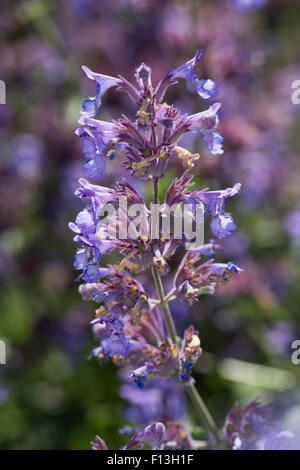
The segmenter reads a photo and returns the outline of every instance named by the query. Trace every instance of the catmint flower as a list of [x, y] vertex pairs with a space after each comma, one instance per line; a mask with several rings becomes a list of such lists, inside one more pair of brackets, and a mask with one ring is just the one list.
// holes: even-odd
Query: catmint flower
[[[194, 449], [192, 437], [184, 426], [177, 421], [173, 420], [167, 420], [165, 423], [157, 422], [152, 423], [145, 427], [140, 429], [137, 433], [132, 436], [127, 444], [120, 449], [123, 450], [134, 450], [146, 447], [152, 450], [158, 449], [161, 450], [169, 450], [174, 449], [183, 450]], [[107, 446], [103, 440], [96, 436], [95, 441], [91, 443], [93, 450], [107, 450]]]
[[188, 117], [192, 130], [196, 131], [200, 131], [205, 137], [207, 145], [212, 154], [223, 154], [223, 139], [222, 135], [218, 132], [216, 132], [218, 125], [219, 121], [218, 112], [221, 106], [221, 103], [214, 103], [210, 108], [202, 112], [193, 115]]
[[[243, 270], [231, 262], [226, 263], [214, 263], [215, 251], [218, 247], [213, 243], [200, 246], [199, 249], [191, 252], [187, 252], [178, 268], [174, 281], [174, 286], [176, 289], [176, 294], [178, 299], [187, 299], [190, 305], [192, 305], [198, 300], [199, 296], [206, 294], [213, 294], [217, 285], [229, 279], [229, 275], [233, 273], [240, 274]], [[206, 261], [201, 259], [201, 255], [209, 256]]]
[[286, 430], [284, 431], [277, 432], [275, 431], [271, 431], [266, 437], [264, 444], [264, 450], [287, 450], [285, 449], [291, 450], [289, 445], [292, 441], [294, 438], [294, 434], [291, 432]]
[[[166, 431], [165, 425], [161, 422], [157, 422], [149, 425], [144, 428], [140, 429], [137, 433], [133, 435], [127, 444], [119, 450], [134, 450], [143, 448], [145, 443], [151, 449], [159, 449], [161, 444], [164, 442]], [[93, 450], [107, 450], [107, 445], [99, 436], [95, 436], [95, 441], [91, 443]]]
[[264, 8], [266, 5], [268, 0], [229, 0], [229, 4], [232, 8], [237, 10], [238, 11], [258, 10]]
[[190, 196], [191, 201], [200, 201], [204, 203], [210, 213], [212, 217], [211, 223], [210, 225], [212, 233], [219, 239], [225, 238], [231, 235], [232, 231], [236, 230], [236, 226], [230, 214], [225, 213], [225, 199], [234, 196], [240, 192], [241, 184], [239, 183], [232, 188], [228, 188], [224, 190], [216, 191], [212, 191], [202, 190], [193, 192]]
[[187, 191], [193, 185], [191, 176], [186, 171], [179, 180], [174, 180], [166, 194], [165, 201], [170, 205], [184, 202], [196, 207], [197, 204], [204, 203], [206, 212], [210, 213], [212, 217], [210, 226], [212, 232], [216, 237], [221, 239], [230, 236], [232, 232], [237, 228], [230, 214], [225, 213], [225, 199], [240, 193], [241, 184], [239, 183], [232, 188], [228, 188], [224, 190], [216, 191], [209, 191], [206, 189], [194, 191]]
[[243, 270], [231, 262], [226, 263], [228, 264], [220, 263], [214, 263], [210, 265], [210, 270], [220, 276], [221, 276], [222, 281], [224, 281], [228, 280], [228, 276], [227, 278], [228, 273], [232, 272], [240, 274]]
[[134, 378], [134, 380], [136, 384], [139, 388], [143, 388], [144, 386], [145, 381], [149, 378], [149, 375], [152, 370], [152, 367], [149, 365], [144, 365], [130, 372], [129, 378], [130, 377]]
[[105, 443], [100, 437], [96, 435], [95, 438], [95, 439], [91, 444], [93, 450], [107, 450], [107, 447]]
[[96, 311], [96, 318], [91, 322], [93, 325], [101, 323], [106, 325], [107, 336], [100, 341], [101, 351], [103, 357], [107, 356], [112, 357], [125, 357], [132, 351], [136, 350], [134, 338], [123, 333], [124, 325], [128, 322], [134, 324], [139, 323], [140, 319], [137, 320], [137, 312], [138, 308], [140, 318], [144, 310], [148, 308], [148, 299], [141, 285], [129, 276], [124, 273], [111, 273], [110, 279], [104, 279], [102, 283], [98, 288], [96, 293], [90, 286], [89, 288], [90, 298], [100, 305]]
[[287, 431], [280, 430], [280, 425], [272, 420], [271, 411], [270, 406], [261, 406], [257, 401], [253, 401], [243, 408], [239, 408], [237, 404], [231, 409], [226, 418], [224, 430], [227, 443], [232, 450], [273, 450], [284, 449], [288, 447], [289, 441], [293, 438], [293, 434]]
[[200, 61], [202, 54], [202, 50], [198, 50], [195, 56], [184, 64], [176, 69], [169, 72], [167, 77], [171, 79], [178, 78], [183, 78], [192, 83], [195, 87], [197, 92], [201, 98], [208, 99], [213, 98], [218, 95], [218, 86], [216, 82], [210, 79], [198, 79], [196, 75], [194, 70], [194, 66]]
[[151, 70], [146, 64], [142, 63], [136, 70], [135, 75], [135, 77], [139, 86], [140, 90], [144, 90], [147, 94], [147, 91], [151, 88], [152, 84], [151, 79]]
[[97, 86], [96, 93], [95, 97], [87, 99], [83, 102], [82, 108], [81, 112], [83, 116], [94, 117], [97, 113], [101, 103], [101, 98], [108, 89], [119, 84], [120, 83], [120, 79], [100, 74], [92, 72], [88, 67], [82, 65], [82, 69], [86, 76], [91, 79], [96, 81]]
[[[79, 247], [74, 259], [74, 268], [81, 272], [77, 279], [86, 282], [78, 288], [83, 299], [96, 303], [95, 318], [90, 322], [99, 345], [91, 351], [90, 358], [96, 357], [102, 365], [109, 359], [126, 370], [126, 384], [121, 393], [128, 395], [130, 390], [131, 417], [143, 424], [142, 428], [129, 429], [134, 434], [122, 450], [139, 449], [143, 447], [165, 449], [194, 449], [194, 443], [187, 429], [176, 420], [183, 411], [177, 402], [186, 403], [181, 398], [184, 387], [193, 387], [192, 369], [202, 352], [199, 335], [192, 325], [185, 330], [182, 340], [166, 318], [162, 304], [171, 300], [187, 300], [191, 306], [205, 293], [212, 294], [216, 286], [242, 270], [231, 262], [215, 263], [216, 253], [221, 247], [213, 240], [187, 251], [176, 270], [171, 291], [165, 299], [160, 284], [166, 274], [170, 272], [169, 262], [176, 251], [191, 243], [187, 233], [181, 233], [180, 238], [170, 226], [170, 209], [174, 204], [184, 214], [184, 221], [194, 225], [199, 222], [199, 208], [211, 215], [211, 232], [218, 238], [228, 237], [236, 227], [231, 215], [225, 212], [224, 200], [240, 192], [240, 184], [217, 192], [202, 188], [191, 192], [192, 178], [189, 172], [198, 162], [200, 155], [181, 146], [181, 139], [187, 132], [201, 132], [210, 152], [217, 155], [222, 153], [223, 137], [218, 131], [220, 103], [214, 103], [208, 109], [189, 116], [163, 101], [168, 87], [175, 84], [177, 79], [183, 78], [194, 85], [199, 96], [205, 99], [214, 98], [219, 92], [214, 80], [197, 78], [194, 68], [200, 60], [202, 52], [198, 51], [193, 58], [165, 75], [155, 88], [152, 83], [151, 68], [142, 63], [135, 71], [136, 86], [121, 77], [116, 78], [92, 72], [88, 67], [83, 67], [85, 75], [96, 82], [96, 95], [84, 101], [76, 133], [81, 139], [85, 161], [83, 171], [86, 178], [81, 178], [75, 194], [86, 204], [69, 227], [74, 233], [74, 240]], [[141, 194], [124, 179], [110, 188], [89, 182], [103, 177], [108, 162], [116, 158], [130, 174], [143, 181], [154, 183], [154, 202], [158, 203], [158, 183], [174, 160], [178, 159], [184, 169], [180, 178], [174, 180], [158, 207], [158, 222], [155, 226], [149, 216], [150, 212]], [[112, 122], [95, 119], [105, 91], [113, 87], [128, 95], [137, 108], [133, 120], [124, 115]], [[103, 255], [115, 252], [121, 258], [112, 266], [102, 266]], [[106, 450], [106, 444], [97, 436], [92, 448]], [[148, 282], [147, 271], [152, 271], [157, 293], [153, 293], [153, 283]], [[172, 207], [172, 220], [179, 216]], [[148, 409], [141, 414], [141, 404]], [[132, 210], [138, 204], [138, 214]], [[175, 397], [172, 402], [174, 406], [170, 405], [171, 395]], [[273, 441], [277, 446], [276, 436], [272, 436]]]
[[144, 387], [140, 388], [136, 386], [128, 376], [128, 370], [124, 369], [121, 375], [123, 384], [120, 389], [120, 396], [129, 403], [125, 410], [125, 417], [129, 422], [142, 424], [165, 419], [166, 416], [169, 419], [176, 419], [185, 418], [187, 411], [187, 401], [184, 392], [184, 386], [178, 382], [175, 377], [167, 380], [161, 377], [154, 378], [150, 381], [144, 382]]
[[159, 422], [158, 423], [154, 423], [146, 427], [136, 435], [135, 440], [138, 442], [146, 442], [153, 445], [157, 446], [158, 445], [164, 440], [166, 429], [164, 424]]
[[[186, 131], [198, 130], [204, 135], [209, 149], [214, 154], [221, 154], [223, 140], [221, 134], [217, 132], [219, 102], [215, 103], [207, 110], [192, 116], [182, 116], [175, 107], [161, 102], [165, 91], [168, 87], [176, 82], [175, 78], [184, 78], [193, 83], [196, 87], [198, 94], [205, 99], [214, 97], [218, 93], [216, 81], [198, 79], [194, 71], [194, 66], [199, 62], [202, 51], [198, 51], [195, 57], [180, 67], [168, 73], [162, 80], [156, 89], [152, 89], [151, 70], [145, 63], [137, 68], [135, 75], [139, 88], [137, 89], [122, 77], [117, 78], [95, 73], [86, 67], [82, 67], [88, 78], [96, 81], [97, 85], [96, 96], [88, 99], [83, 102], [79, 123], [81, 127], [77, 129], [76, 134], [83, 138], [83, 151], [86, 161], [83, 166], [85, 176], [92, 179], [98, 179], [104, 173], [107, 161], [117, 157], [125, 158], [124, 166], [133, 173], [144, 179], [152, 179], [154, 174], [160, 177], [164, 175], [170, 158], [175, 155], [182, 159], [184, 167], [192, 168], [200, 154], [193, 154], [175, 144]], [[102, 97], [106, 90], [115, 86], [120, 91], [127, 93], [138, 107], [136, 114], [137, 119], [134, 123], [125, 116], [113, 123], [98, 120], [94, 118], [100, 106]], [[152, 141], [153, 134], [150, 129], [151, 125], [156, 127], [156, 142]]]
[[104, 173], [106, 166], [106, 161], [114, 159], [116, 155], [122, 151], [122, 145], [117, 143], [115, 139], [116, 133], [113, 123], [95, 120], [85, 116], [80, 118], [79, 123], [83, 125], [74, 132], [82, 139], [82, 150], [86, 161], [83, 166], [85, 176], [92, 179], [97, 179]]
[[119, 334], [112, 334], [109, 338], [105, 338], [101, 341], [101, 345], [103, 353], [111, 357], [123, 357], [127, 356], [129, 349], [129, 342], [127, 338], [121, 333], [117, 333]]
[[187, 429], [180, 422], [173, 420], [169, 420], [165, 422], [166, 430], [164, 446], [163, 445], [164, 450], [189, 450], [194, 449], [194, 445], [192, 437]]

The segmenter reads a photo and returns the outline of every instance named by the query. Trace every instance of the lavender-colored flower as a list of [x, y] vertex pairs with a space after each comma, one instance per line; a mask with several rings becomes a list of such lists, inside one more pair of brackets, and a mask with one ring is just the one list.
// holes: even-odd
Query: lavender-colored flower
[[266, 437], [266, 439], [263, 445], [263, 449], [266, 450], [284, 450], [289, 449], [290, 451], [290, 445], [289, 445], [294, 438], [294, 434], [291, 432], [286, 430], [284, 431], [277, 432], [271, 431]]
[[194, 445], [193, 440], [188, 430], [180, 422], [170, 420], [166, 422], [166, 432], [164, 446], [163, 448], [166, 450], [176, 449], [177, 450], [187, 450], [194, 449]]
[[199, 131], [205, 136], [206, 142], [209, 149], [212, 154], [223, 154], [223, 138], [220, 132], [216, 132], [218, 125], [219, 121], [218, 112], [221, 106], [221, 103], [214, 103], [210, 108], [202, 112], [193, 115], [188, 117], [191, 125], [192, 130]]
[[124, 357], [128, 354], [129, 348], [129, 342], [127, 338], [121, 333], [117, 333], [119, 334], [113, 334], [109, 337], [108, 338], [104, 338], [101, 342], [101, 346], [104, 354], [105, 354], [111, 357], [117, 356], [118, 357]]
[[241, 184], [237, 183], [234, 187], [223, 190], [215, 191], [208, 191], [207, 189], [197, 190], [192, 192], [187, 190], [193, 185], [189, 173], [186, 171], [179, 180], [174, 181], [167, 192], [165, 199], [165, 203], [172, 204], [183, 202], [196, 206], [197, 204], [204, 203], [206, 212], [209, 212], [212, 217], [210, 228], [212, 232], [216, 237], [221, 239], [230, 236], [232, 232], [237, 228], [230, 214], [225, 212], [225, 199], [240, 193]]
[[[129, 372], [123, 394], [135, 387], [131, 397], [131, 405], [146, 404], [147, 391], [156, 391], [156, 397], [162, 398], [158, 401], [149, 396], [149, 408], [138, 421], [148, 425], [136, 431], [122, 450], [138, 449], [145, 445], [151, 448], [170, 449], [191, 449], [195, 446], [189, 433], [177, 420], [174, 412], [170, 407], [170, 398], [165, 405], [162, 400], [175, 382], [178, 387], [193, 387], [192, 369], [202, 352], [198, 332], [190, 325], [185, 331], [181, 341], [177, 336], [175, 325], [171, 327], [163, 305], [170, 299], [187, 299], [191, 305], [204, 293], [212, 294], [217, 284], [226, 281], [231, 273], [239, 273], [243, 271], [232, 263], [214, 263], [216, 251], [220, 248], [214, 240], [186, 253], [176, 271], [172, 290], [165, 299], [161, 276], [169, 272], [169, 262], [176, 250], [191, 241], [184, 232], [180, 239], [172, 231], [167, 237], [165, 224], [159, 223], [154, 237], [152, 222], [147, 217], [149, 211], [143, 198], [136, 189], [125, 180], [116, 183], [113, 188], [92, 184], [86, 179], [80, 179], [76, 195], [86, 203], [69, 228], [75, 233], [74, 240], [80, 247], [74, 258], [74, 267], [82, 273], [77, 277], [87, 284], [79, 286], [83, 300], [92, 300], [98, 304], [92, 324], [100, 345], [92, 350], [90, 357], [96, 357], [101, 364], [111, 357], [115, 364], [125, 364]], [[197, 190], [191, 192], [192, 178], [189, 172], [196, 164], [199, 155], [179, 146], [180, 139], [187, 133], [199, 131], [205, 137], [208, 148], [214, 154], [222, 154], [223, 139], [218, 130], [220, 103], [214, 103], [209, 109], [189, 116], [181, 114], [179, 110], [163, 101], [166, 90], [181, 77], [193, 83], [200, 97], [206, 99], [215, 97], [218, 92], [216, 81], [197, 78], [194, 68], [202, 56], [199, 50], [193, 59], [166, 74], [155, 88], [152, 84], [151, 68], [143, 63], [135, 71], [137, 88], [122, 77], [117, 78], [95, 73], [83, 66], [84, 73], [97, 83], [96, 96], [84, 101], [76, 133], [82, 140], [82, 149], [86, 161], [82, 168], [87, 179], [97, 179], [103, 175], [108, 161], [115, 158], [122, 159], [122, 164], [131, 175], [154, 184], [154, 203], [158, 202], [157, 183], [165, 174], [171, 161], [178, 157], [186, 171], [171, 184], [158, 211], [162, 221], [169, 216], [169, 207], [176, 203], [182, 209], [187, 203], [191, 205], [188, 215], [190, 222], [196, 223], [198, 206], [205, 207], [212, 217], [211, 230], [218, 238], [227, 238], [236, 227], [231, 216], [225, 212], [224, 200], [240, 192], [240, 184], [220, 191]], [[134, 121], [124, 115], [111, 123], [94, 119], [106, 90], [114, 86], [129, 96], [137, 108]], [[102, 255], [116, 251], [122, 259], [113, 266], [100, 267]], [[153, 288], [147, 279], [147, 270], [152, 272], [157, 292], [153, 298]], [[139, 203], [138, 223], [130, 210], [132, 205]], [[92, 447], [104, 449], [106, 445], [98, 437]], [[131, 408], [131, 417], [141, 416], [141, 411]], [[111, 211], [104, 217], [108, 203]], [[127, 206], [120, 209], [120, 202]], [[137, 279], [143, 274], [142, 283]]]
[[220, 263], [214, 263], [210, 265], [210, 267], [211, 271], [215, 273], [220, 276], [221, 276], [222, 281], [227, 280], [227, 274], [231, 272], [238, 273], [238, 274], [242, 272], [243, 270], [231, 262], [226, 263], [228, 264]]
[[[205, 137], [209, 150], [214, 154], [221, 154], [223, 140], [221, 134], [217, 132], [217, 114], [220, 104], [216, 103], [206, 111], [189, 117], [181, 115], [175, 107], [161, 102], [167, 88], [176, 82], [175, 78], [184, 78], [193, 83], [199, 95], [205, 99], [215, 97], [218, 92], [216, 82], [210, 79], [206, 80], [198, 79], [193, 68], [199, 62], [202, 51], [198, 51], [194, 58], [166, 75], [154, 90], [152, 86], [151, 69], [144, 64], [137, 68], [135, 75], [138, 85], [138, 89], [131, 84], [122, 77], [117, 78], [95, 73], [83, 66], [84, 73], [97, 83], [96, 96], [84, 101], [79, 122], [81, 126], [76, 132], [83, 140], [83, 151], [86, 161], [83, 167], [86, 178], [98, 179], [104, 173], [107, 159], [111, 159], [117, 156], [127, 157], [124, 163], [126, 168], [141, 177], [147, 179], [151, 179], [153, 174], [163, 176], [170, 158], [177, 153], [185, 165], [194, 166], [193, 160], [199, 159], [198, 154], [194, 155], [187, 151], [175, 149], [176, 143], [185, 132], [195, 129], [200, 130]], [[100, 121], [94, 118], [99, 108], [102, 95], [112, 86], [117, 86], [118, 90], [128, 94], [138, 107], [136, 114], [137, 119], [134, 123], [125, 116], [114, 123]], [[151, 122], [157, 129], [155, 139], [151, 130]]]
[[161, 422], [155, 422], [142, 429], [130, 439], [130, 440], [123, 448], [123, 450], [129, 450], [142, 448], [145, 443], [149, 449], [154, 449], [169, 450], [171, 449], [186, 450], [194, 448], [192, 438], [186, 428], [177, 421], [167, 420], [165, 424]]
[[97, 435], [95, 436], [95, 440], [91, 442], [92, 449], [95, 450], [107, 450], [107, 447], [105, 442]]
[[149, 375], [152, 370], [152, 366], [146, 364], [132, 371], [131, 372], [129, 376], [130, 377], [132, 377], [139, 388], [143, 388], [146, 380], [149, 378]]
[[120, 79], [92, 72], [88, 67], [82, 65], [82, 69], [86, 76], [91, 79], [96, 81], [96, 93], [95, 97], [87, 99], [83, 102], [81, 113], [85, 116], [92, 117], [96, 115], [101, 103], [101, 98], [108, 89], [119, 84], [120, 83]]
[[[231, 262], [226, 263], [214, 263], [215, 250], [218, 249], [214, 242], [207, 245], [202, 245], [196, 250], [191, 252], [187, 252], [178, 268], [174, 281], [174, 286], [177, 291], [177, 297], [179, 298], [187, 299], [192, 306], [202, 294], [213, 294], [217, 285], [222, 282], [227, 281], [232, 273], [240, 274], [243, 270]], [[201, 259], [201, 255], [208, 256], [208, 259], [205, 261]], [[213, 253], [213, 258], [211, 255], [211, 249]]]
[[207, 99], [214, 98], [218, 93], [217, 83], [210, 79], [199, 79], [195, 73], [194, 68], [196, 64], [200, 61], [202, 54], [202, 50], [198, 50], [195, 56], [184, 64], [180, 66], [176, 69], [169, 72], [167, 76], [170, 79], [179, 78], [183, 78], [190, 82], [194, 84], [197, 92], [201, 98]]
[[116, 143], [115, 136], [114, 125], [108, 122], [100, 121], [91, 118], [87, 116], [80, 117], [79, 123], [83, 125], [76, 130], [77, 135], [82, 138], [82, 150], [86, 161], [83, 166], [85, 176], [91, 179], [98, 179], [104, 173], [106, 166], [106, 159], [113, 160], [116, 154], [121, 150], [121, 146]]
[[201, 201], [206, 205], [212, 217], [211, 223], [210, 225], [212, 233], [219, 239], [225, 238], [231, 235], [232, 231], [236, 230], [236, 226], [230, 214], [225, 213], [225, 199], [234, 196], [240, 192], [241, 184], [239, 183], [232, 188], [228, 188], [224, 190], [216, 191], [209, 191], [203, 190], [193, 192], [191, 195], [192, 200]]
[[236, 404], [231, 410], [226, 417], [225, 426], [225, 436], [227, 443], [231, 449], [238, 450], [277, 450], [287, 448], [289, 441], [293, 438], [293, 434], [287, 431], [283, 431], [277, 422], [272, 421], [271, 410], [270, 406], [261, 406], [257, 401], [253, 401], [243, 408], [239, 408]]
[[135, 440], [138, 442], [145, 442], [155, 446], [158, 446], [164, 439], [166, 430], [164, 424], [160, 422], [156, 423], [154, 423], [147, 426], [141, 431], [136, 435]]
[[122, 374], [122, 378], [125, 382], [120, 389], [120, 394], [123, 399], [126, 399], [129, 404], [125, 410], [125, 417], [129, 422], [142, 424], [154, 421], [168, 419], [173, 419], [177, 420], [184, 417], [187, 411], [187, 402], [184, 393], [184, 389], [183, 385], [178, 383], [175, 378], [168, 380], [158, 377], [144, 383], [144, 387], [140, 388], [128, 378], [128, 373], [126, 369]]
[[[134, 450], [143, 448], [145, 444], [151, 449], [159, 449], [161, 444], [163, 444], [165, 437], [166, 433], [166, 429], [164, 424], [160, 422], [155, 422], [141, 429], [135, 434], [132, 436], [127, 444], [120, 449], [123, 450]], [[94, 442], [91, 442], [92, 450], [107, 450], [107, 446], [105, 442], [97, 435]]]

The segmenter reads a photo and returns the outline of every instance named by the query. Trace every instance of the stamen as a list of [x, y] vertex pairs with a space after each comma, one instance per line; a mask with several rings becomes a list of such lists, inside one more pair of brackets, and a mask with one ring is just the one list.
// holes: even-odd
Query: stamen
[[175, 146], [174, 150], [176, 151], [178, 156], [182, 161], [184, 167], [190, 169], [194, 167], [195, 165], [195, 161], [199, 159], [200, 158], [200, 154], [199, 153], [193, 154], [187, 150], [181, 147], [177, 146]]
[[190, 307], [191, 306], [198, 300], [199, 293], [199, 289], [193, 288], [187, 281], [184, 286], [185, 293], [185, 297], [188, 299]]
[[141, 126], [147, 126], [149, 123], [149, 119], [150, 115], [149, 114], [146, 110], [149, 104], [149, 100], [147, 99], [145, 99], [142, 104], [141, 108], [137, 111], [136, 116], [139, 117], [139, 122]]
[[96, 319], [97, 317], [98, 319], [98, 317], [107, 315], [109, 312], [109, 310], [104, 306], [102, 306], [98, 308], [95, 312]]
[[131, 310], [131, 314], [133, 318], [132, 322], [134, 326], [139, 324], [141, 320], [142, 310], [142, 309], [144, 305], [147, 301], [147, 297], [145, 294], [141, 294], [135, 305]]
[[135, 249], [124, 258], [121, 261], [121, 262], [115, 265], [115, 268], [118, 273], [127, 270], [134, 273], [138, 273], [140, 270], [140, 265], [137, 263], [132, 263], [130, 260], [134, 255], [138, 253], [138, 249]]
[[144, 176], [146, 169], [150, 164], [151, 162], [157, 158], [158, 158], [157, 155], [152, 155], [154, 156], [150, 156], [139, 162], [132, 162], [131, 166], [133, 170], [136, 170], [138, 175], [143, 176]]

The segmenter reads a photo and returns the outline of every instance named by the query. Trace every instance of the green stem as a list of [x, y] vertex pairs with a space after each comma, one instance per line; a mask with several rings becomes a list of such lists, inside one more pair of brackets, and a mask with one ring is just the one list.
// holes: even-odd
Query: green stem
[[186, 386], [187, 392], [192, 402], [193, 402], [201, 420], [205, 425], [208, 432], [215, 437], [217, 444], [219, 444], [222, 442], [215, 422], [201, 397], [196, 388], [194, 384]]
[[159, 273], [157, 267], [152, 266], [152, 274], [161, 303], [160, 307], [161, 307], [169, 335], [173, 343], [177, 344], [177, 337], [175, 325], [172, 317], [168, 303], [168, 302], [165, 301], [165, 297], [164, 290], [161, 278]]
[[[188, 394], [195, 406], [201, 419], [201, 421], [204, 425], [209, 434], [213, 435], [218, 445], [220, 445], [222, 441], [221, 439], [215, 422], [206, 406], [198, 392], [194, 384], [190, 385], [186, 385], [186, 389]], [[178, 344], [178, 339], [176, 329], [170, 310], [168, 303], [168, 300], [165, 296], [164, 290], [161, 278], [159, 273], [157, 267], [152, 267], [152, 272], [154, 281], [156, 286], [157, 292], [161, 302], [160, 306], [162, 310], [168, 333], [173, 343]]]

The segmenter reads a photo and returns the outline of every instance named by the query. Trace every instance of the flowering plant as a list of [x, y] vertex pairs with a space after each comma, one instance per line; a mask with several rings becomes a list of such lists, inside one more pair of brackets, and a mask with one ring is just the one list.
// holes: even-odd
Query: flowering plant
[[[224, 434], [220, 432], [196, 388], [192, 373], [193, 367], [202, 352], [199, 334], [191, 324], [180, 338], [169, 305], [170, 301], [186, 301], [192, 306], [203, 294], [213, 294], [217, 285], [228, 280], [232, 274], [238, 274], [243, 270], [230, 261], [226, 263], [215, 262], [216, 253], [221, 248], [213, 238], [208, 243], [191, 241], [189, 232], [178, 236], [175, 215], [173, 232], [165, 230], [171, 207], [181, 208], [188, 204], [189, 210], [183, 215], [197, 231], [204, 229], [198, 214], [209, 216], [211, 234], [218, 239], [229, 237], [236, 227], [233, 217], [225, 211], [225, 200], [239, 193], [241, 184], [222, 190], [210, 191], [206, 188], [191, 191], [192, 181], [191, 171], [200, 156], [180, 146], [180, 141], [186, 133], [199, 132], [211, 153], [217, 155], [223, 154], [223, 138], [218, 129], [220, 103], [215, 102], [207, 109], [193, 115], [183, 115], [175, 106], [167, 104], [164, 100], [167, 89], [182, 78], [192, 83], [201, 99], [214, 99], [218, 94], [218, 84], [210, 79], [198, 79], [194, 69], [203, 52], [198, 51], [194, 57], [181, 66], [168, 72], [155, 87], [152, 83], [151, 70], [145, 63], [138, 66], [135, 75], [137, 87], [120, 76], [116, 78], [92, 72], [88, 67], [82, 67], [86, 76], [96, 82], [96, 95], [83, 102], [77, 135], [81, 137], [85, 162], [83, 166], [85, 178], [81, 178], [75, 195], [87, 201], [87, 205], [70, 225], [79, 247], [74, 260], [74, 268], [80, 272], [78, 279], [84, 281], [79, 290], [84, 300], [92, 300], [97, 303], [96, 316], [92, 323], [99, 345], [91, 353], [101, 364], [111, 358], [114, 363], [123, 367], [122, 377], [125, 383], [120, 392], [131, 402], [135, 419], [140, 424], [135, 428], [125, 428], [122, 432], [134, 434], [123, 449], [133, 449], [143, 447], [165, 449], [192, 449], [200, 446], [179, 420], [180, 416], [169, 403], [173, 400], [183, 401], [184, 391], [189, 396], [207, 432], [207, 440], [200, 445], [210, 448], [257, 448], [264, 445], [268, 448], [279, 448], [291, 435], [273, 427], [267, 413], [256, 402], [241, 410], [234, 406], [227, 418]], [[120, 159], [131, 177], [153, 185], [153, 200], [158, 218], [149, 222], [147, 215], [149, 211], [142, 195], [126, 180], [118, 181], [112, 189], [91, 183], [87, 180], [99, 180], [112, 159]], [[106, 122], [95, 118], [101, 104], [102, 95], [112, 86], [127, 94], [137, 108], [134, 121], [125, 116], [113, 122]], [[181, 177], [173, 181], [166, 193], [162, 205], [159, 200], [159, 183], [175, 160], [179, 159], [184, 169]], [[188, 247], [177, 267], [169, 293], [165, 291], [165, 280], [169, 281], [171, 273], [170, 265], [175, 254]], [[115, 265], [101, 266], [102, 255], [116, 252], [122, 257]], [[107, 449], [105, 442], [98, 435], [92, 445], [94, 449]], [[152, 271], [152, 283], [147, 277], [145, 271]], [[137, 204], [140, 216], [130, 209]], [[126, 209], [120, 206], [120, 201], [126, 202]]]

